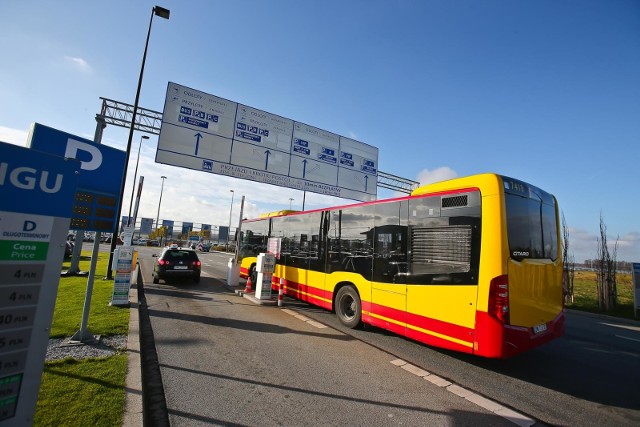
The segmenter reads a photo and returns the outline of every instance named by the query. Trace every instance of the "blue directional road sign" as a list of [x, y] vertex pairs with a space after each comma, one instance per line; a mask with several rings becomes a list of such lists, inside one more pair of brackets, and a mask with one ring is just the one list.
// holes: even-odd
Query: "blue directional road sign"
[[95, 143], [89, 140], [36, 123], [34, 123], [31, 128], [27, 143], [28, 148], [62, 157], [77, 159], [81, 162], [81, 167], [70, 229], [98, 231], [113, 231], [121, 195], [121, 187], [124, 176], [126, 153], [115, 148]]

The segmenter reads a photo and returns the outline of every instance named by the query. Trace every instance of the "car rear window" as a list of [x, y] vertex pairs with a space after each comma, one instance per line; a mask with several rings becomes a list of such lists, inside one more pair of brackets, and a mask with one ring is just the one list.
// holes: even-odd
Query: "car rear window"
[[178, 259], [187, 260], [198, 260], [197, 254], [193, 251], [185, 250], [170, 250], [165, 253], [164, 258], [167, 259], [180, 260]]

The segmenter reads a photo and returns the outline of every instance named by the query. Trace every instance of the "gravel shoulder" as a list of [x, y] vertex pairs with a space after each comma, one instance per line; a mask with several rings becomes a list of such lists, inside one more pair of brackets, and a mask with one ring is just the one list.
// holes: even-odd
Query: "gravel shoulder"
[[94, 358], [107, 357], [127, 350], [127, 335], [118, 335], [116, 336], [102, 337], [93, 344], [83, 344], [70, 343], [68, 338], [49, 339], [46, 356], [46, 362], [61, 360], [67, 358], [72, 358], [80, 360], [88, 358]]

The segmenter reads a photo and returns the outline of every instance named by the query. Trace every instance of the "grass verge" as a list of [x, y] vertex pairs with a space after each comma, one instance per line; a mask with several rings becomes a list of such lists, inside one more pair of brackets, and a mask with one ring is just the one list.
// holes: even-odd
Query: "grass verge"
[[127, 364], [127, 354], [120, 354], [111, 357], [78, 361], [71, 359], [47, 363], [43, 373], [35, 417], [34, 426], [64, 426], [68, 427], [77, 426], [122, 426], [122, 420], [125, 396], [124, 392]]
[[[127, 354], [117, 354], [111, 357], [80, 360], [69, 359], [46, 363], [41, 383], [34, 422], [34, 426], [117, 426], [122, 424], [125, 394], [124, 390], [127, 367]], [[129, 307], [109, 306], [113, 289], [113, 281], [103, 280], [108, 263], [109, 253], [100, 252], [98, 259], [87, 328], [95, 335], [124, 335], [128, 334]], [[80, 329], [88, 280], [86, 276], [60, 277], [59, 286], [50, 338], [63, 338], [71, 336]], [[90, 267], [90, 253], [83, 253], [80, 262], [80, 270], [88, 271]], [[69, 269], [69, 261], [65, 261], [62, 266], [62, 270]]]
[[632, 276], [628, 273], [617, 273], [618, 306], [611, 311], [607, 312], [600, 310], [597, 299], [597, 280], [595, 272], [581, 271], [577, 271], [574, 280], [574, 298], [573, 303], [567, 304], [567, 308], [595, 313], [599, 313], [611, 316], [632, 319], [634, 319], [633, 300], [633, 293]]

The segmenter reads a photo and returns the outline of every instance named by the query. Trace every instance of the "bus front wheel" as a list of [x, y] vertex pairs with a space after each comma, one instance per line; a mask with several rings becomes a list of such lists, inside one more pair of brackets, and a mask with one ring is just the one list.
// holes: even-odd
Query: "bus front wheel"
[[361, 302], [358, 294], [354, 288], [350, 286], [345, 286], [338, 291], [335, 304], [336, 304], [335, 311], [341, 323], [350, 328], [355, 328], [361, 323]]

